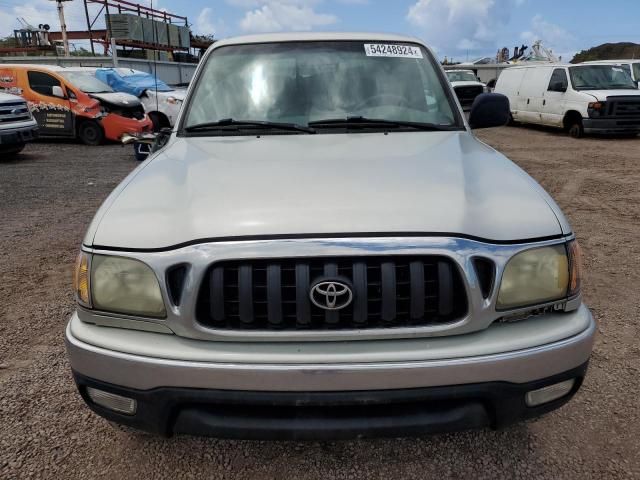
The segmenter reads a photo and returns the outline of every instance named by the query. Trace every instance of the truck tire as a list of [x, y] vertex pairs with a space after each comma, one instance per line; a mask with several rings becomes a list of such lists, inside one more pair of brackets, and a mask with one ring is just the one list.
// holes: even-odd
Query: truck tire
[[576, 139], [581, 139], [584, 135], [584, 128], [581, 119], [574, 119], [570, 121], [568, 131], [570, 136]]
[[81, 123], [78, 128], [78, 136], [82, 142], [86, 145], [93, 146], [97, 146], [103, 143], [105, 138], [104, 131], [100, 124], [92, 120], [88, 120]]
[[2, 155], [2, 158], [12, 158], [17, 155], [25, 148], [26, 144], [24, 143], [18, 143], [20, 144], [15, 144], [7, 146], [0, 147], [0, 155]]

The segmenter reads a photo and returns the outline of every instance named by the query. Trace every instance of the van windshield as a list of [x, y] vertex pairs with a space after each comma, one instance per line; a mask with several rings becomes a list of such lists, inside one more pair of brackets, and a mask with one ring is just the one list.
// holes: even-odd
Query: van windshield
[[76, 87], [86, 93], [110, 93], [114, 91], [109, 86], [98, 79], [91, 73], [87, 72], [60, 72], [61, 76], [65, 78], [69, 84]]
[[625, 89], [638, 89], [631, 78], [631, 68], [627, 65], [586, 65], [584, 66], [577, 66], [569, 68], [572, 83], [574, 90], [602, 90]]
[[449, 81], [454, 82], [468, 81], [473, 82], [477, 82], [478, 80], [473, 72], [469, 71], [450, 71], [446, 73]]
[[[385, 122], [404, 122], [400, 129], [408, 129], [411, 122], [427, 124], [435, 130], [439, 127], [464, 128], [430, 52], [417, 44], [405, 43], [394, 44], [356, 41], [332, 41], [328, 42], [291, 42], [222, 46], [210, 54], [194, 88], [182, 126], [186, 131], [193, 131], [204, 125], [219, 122], [239, 126], [240, 122], [266, 122], [308, 127], [311, 122], [320, 134], [326, 128], [334, 132], [345, 126], [347, 120], [361, 119], [357, 131], [378, 128]], [[373, 124], [372, 119], [381, 121]]]

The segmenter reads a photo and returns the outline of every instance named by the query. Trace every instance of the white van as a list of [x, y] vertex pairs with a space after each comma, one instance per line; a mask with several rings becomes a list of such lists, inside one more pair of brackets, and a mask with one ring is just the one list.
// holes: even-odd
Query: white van
[[640, 133], [640, 93], [628, 70], [614, 65], [589, 65], [535, 64], [537, 65], [512, 67], [504, 70], [500, 76], [494, 92], [506, 95], [510, 101], [513, 121], [565, 128], [574, 138], [580, 138], [586, 133], [604, 133], [635, 134]]
[[611, 65], [622, 68], [627, 69], [631, 75], [633, 80], [640, 89], [640, 59], [635, 59], [633, 60], [603, 60], [586, 62], [582, 62], [581, 65]]

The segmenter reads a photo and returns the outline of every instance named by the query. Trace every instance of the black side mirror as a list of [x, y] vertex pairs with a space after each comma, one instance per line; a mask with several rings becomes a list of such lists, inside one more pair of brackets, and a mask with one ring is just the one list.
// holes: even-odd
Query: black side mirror
[[472, 129], [490, 128], [504, 126], [509, 122], [511, 113], [509, 100], [506, 96], [496, 93], [484, 93], [476, 97], [473, 103], [469, 117], [469, 124]]

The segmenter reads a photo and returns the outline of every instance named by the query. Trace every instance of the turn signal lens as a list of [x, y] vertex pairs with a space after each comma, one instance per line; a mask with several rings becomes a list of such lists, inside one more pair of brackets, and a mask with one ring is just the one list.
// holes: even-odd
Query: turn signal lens
[[568, 293], [569, 297], [577, 295], [580, 291], [582, 280], [582, 250], [576, 239], [567, 244], [568, 255], [569, 259], [570, 277]]
[[90, 307], [89, 274], [89, 255], [81, 251], [77, 258], [74, 273], [74, 289], [77, 302], [84, 306]]

